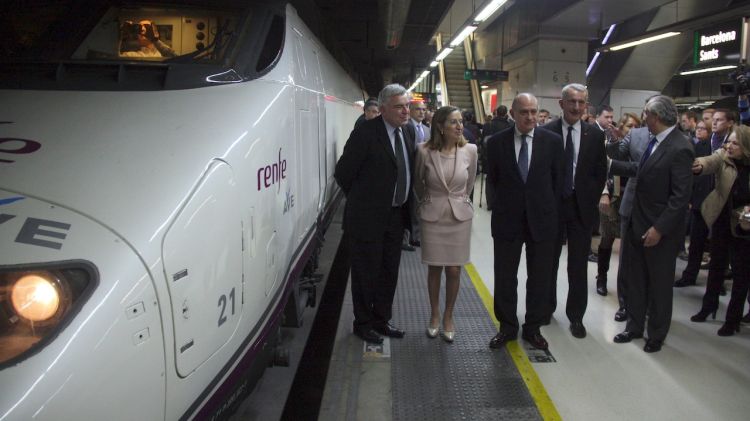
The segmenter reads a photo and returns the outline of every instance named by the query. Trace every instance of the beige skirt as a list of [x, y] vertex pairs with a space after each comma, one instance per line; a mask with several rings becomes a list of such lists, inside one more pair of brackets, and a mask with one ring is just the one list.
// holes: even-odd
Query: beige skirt
[[461, 266], [470, 262], [470, 240], [472, 220], [460, 221], [455, 218], [448, 206], [445, 213], [436, 221], [432, 222], [420, 220], [421, 236], [422, 260], [424, 264], [435, 266]]

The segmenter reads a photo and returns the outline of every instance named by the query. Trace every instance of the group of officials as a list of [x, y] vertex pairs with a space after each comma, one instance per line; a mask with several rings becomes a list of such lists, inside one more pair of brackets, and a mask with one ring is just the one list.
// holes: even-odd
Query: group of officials
[[[492, 201], [491, 231], [494, 242], [494, 311], [501, 327], [488, 346], [496, 349], [517, 338], [520, 326], [522, 338], [539, 350], [549, 347], [539, 328], [549, 323], [556, 306], [557, 271], [563, 243], [567, 243], [568, 296], [565, 308], [573, 337], [582, 338], [587, 335], [583, 320], [587, 304], [587, 261], [599, 202], [608, 174], [608, 157], [630, 163], [637, 168], [637, 182], [633, 179], [632, 215], [623, 226], [622, 251], [627, 267], [625, 294], [627, 325], [613, 340], [620, 344], [647, 335], [644, 351], [659, 352], [669, 329], [672, 310], [672, 285], [676, 258], [684, 240], [684, 222], [692, 185], [693, 146], [675, 126], [679, 117], [674, 103], [669, 97], [658, 95], [648, 99], [644, 109], [646, 128], [633, 130], [623, 139], [605, 139], [605, 133], [582, 119], [587, 110], [588, 93], [584, 85], [572, 84], [563, 87], [560, 102], [562, 118], [537, 126], [538, 101], [532, 93], [521, 93], [514, 98], [509, 112], [516, 123], [486, 140], [486, 164], [488, 197], [513, 199]], [[403, 337], [404, 331], [390, 323], [392, 303], [397, 283], [404, 223], [409, 220], [409, 193], [417, 184], [429, 182], [415, 165], [424, 165], [414, 157], [420, 153], [413, 124], [409, 125], [409, 93], [399, 85], [387, 85], [378, 97], [380, 115], [357, 126], [351, 134], [335, 170], [335, 178], [347, 197], [344, 219], [345, 237], [350, 244], [354, 334], [370, 343], [382, 343], [382, 336]], [[524, 244], [528, 277], [526, 284], [526, 313], [523, 325], [519, 326], [517, 303], [518, 266]], [[425, 156], [456, 157], [466, 141], [453, 141], [424, 144]], [[459, 118], [433, 122], [432, 133], [439, 138], [443, 131], [464, 124]], [[446, 207], [444, 224], [450, 224], [451, 215], [465, 229], [466, 213]], [[456, 188], [461, 194], [447, 199], [452, 207], [470, 193], [474, 185], [462, 184]], [[437, 331], [435, 307], [426, 333], [432, 338]], [[422, 212], [432, 199], [418, 197], [415, 204]], [[464, 261], [444, 262], [446, 273]], [[476, 167], [466, 164], [460, 170]], [[454, 334], [451, 320], [450, 341]]]

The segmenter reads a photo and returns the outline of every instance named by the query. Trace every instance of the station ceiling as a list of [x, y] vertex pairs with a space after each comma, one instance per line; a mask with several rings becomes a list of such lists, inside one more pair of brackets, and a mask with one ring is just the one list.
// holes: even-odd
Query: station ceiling
[[[437, 53], [434, 38], [437, 33], [450, 37], [475, 13], [485, 4], [485, 0], [292, 0], [302, 17], [339, 61], [360, 78], [360, 83], [370, 95], [375, 95], [387, 83], [396, 82], [406, 85], [412, 81], [417, 73], [425, 69]], [[511, 7], [521, 2], [532, 2], [539, 15], [540, 36], [597, 40], [611, 24], [623, 22], [655, 8], [660, 8], [667, 14], [674, 13], [673, 20], [678, 21], [700, 13], [701, 9], [708, 10], [729, 4], [747, 3], [743, 0], [710, 2], [703, 0], [509, 0], [506, 6]], [[479, 33], [492, 23], [493, 17], [478, 28]]]

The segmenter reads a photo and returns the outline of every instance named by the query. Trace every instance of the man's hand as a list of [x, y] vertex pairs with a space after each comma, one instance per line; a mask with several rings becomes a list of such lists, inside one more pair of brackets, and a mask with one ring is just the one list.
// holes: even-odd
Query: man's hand
[[646, 232], [642, 237], [644, 247], [652, 247], [657, 245], [660, 241], [662, 237], [661, 233], [652, 226]]
[[600, 198], [599, 204], [598, 207], [599, 211], [604, 214], [608, 214], [610, 210], [611, 202], [609, 195], [605, 194], [602, 194]]

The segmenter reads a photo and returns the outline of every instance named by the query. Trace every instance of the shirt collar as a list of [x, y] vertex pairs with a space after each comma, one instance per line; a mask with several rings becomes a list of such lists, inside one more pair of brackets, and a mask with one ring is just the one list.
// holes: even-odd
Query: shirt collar
[[[514, 127], [515, 136], [520, 138], [523, 134], [518, 130], [517, 126]], [[535, 128], [532, 128], [529, 132], [524, 135], [526, 135], [533, 139], [534, 133]]]
[[657, 142], [657, 143], [661, 143], [676, 127], [676, 125], [669, 127], [661, 132], [659, 134], [655, 135]]
[[384, 124], [389, 135], [390, 136], [394, 131], [395, 130], [401, 127], [397, 127], [391, 126], [384, 118], [383, 120]]
[[581, 132], [581, 121], [580, 119], [575, 123], [572, 125], [568, 124], [564, 118], [561, 118], [562, 122], [562, 127], [564, 132], [567, 132], [569, 126], [572, 126], [575, 132], [576, 131]]

